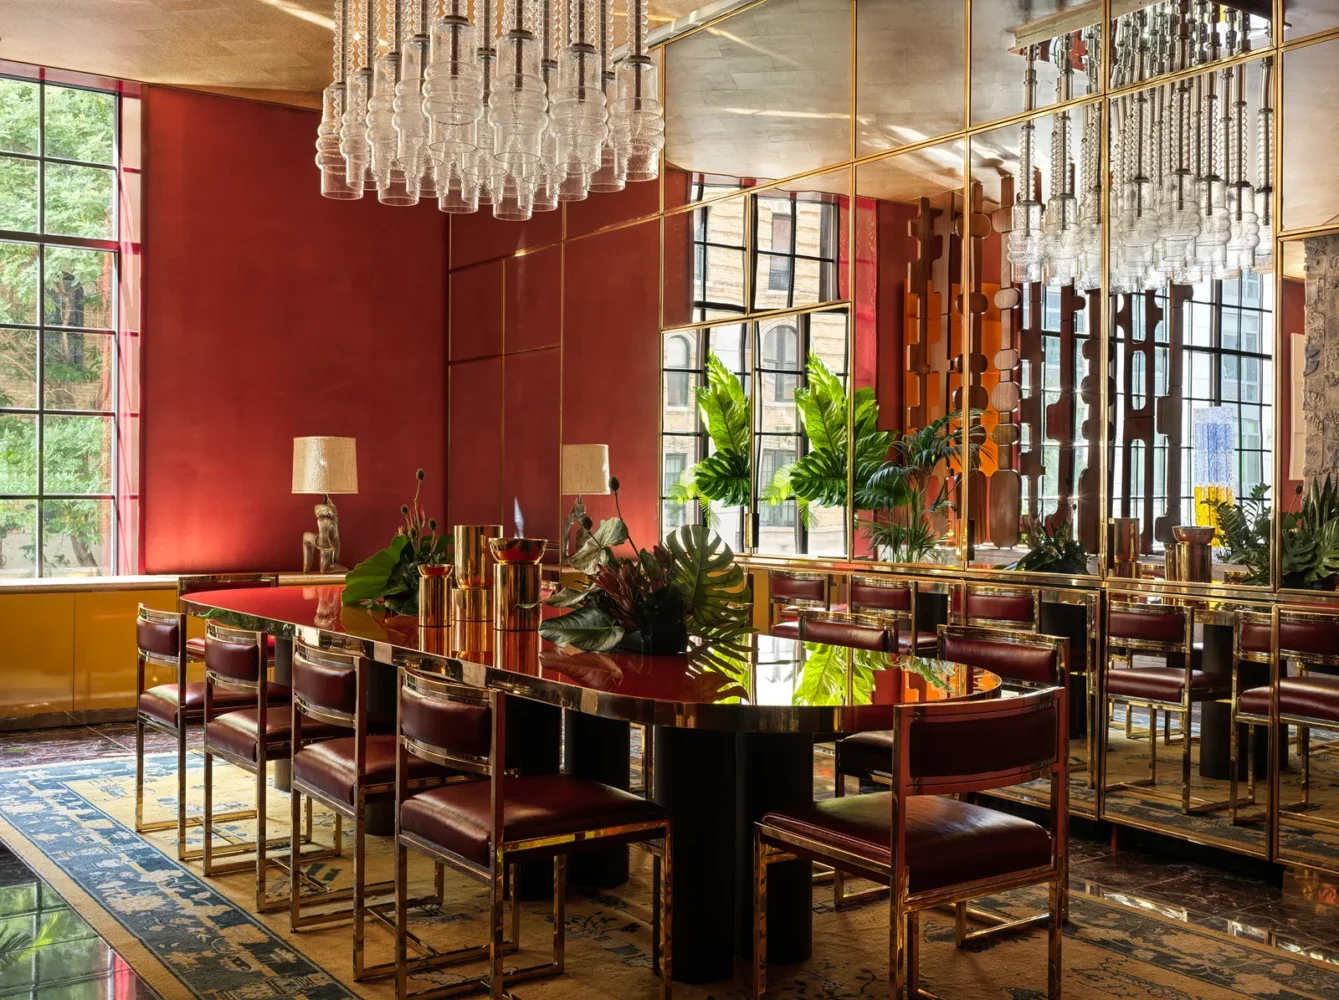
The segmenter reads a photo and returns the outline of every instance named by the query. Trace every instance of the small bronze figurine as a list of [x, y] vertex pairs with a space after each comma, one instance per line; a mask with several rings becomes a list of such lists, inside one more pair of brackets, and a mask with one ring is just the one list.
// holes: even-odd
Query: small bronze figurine
[[[311, 573], [318, 564], [317, 571], [323, 574], [347, 572], [347, 568], [338, 563], [340, 545], [337, 510], [327, 495], [322, 502], [315, 506], [318, 528], [318, 532], [304, 532], [303, 537], [303, 573]], [[319, 552], [319, 565], [317, 558]]]

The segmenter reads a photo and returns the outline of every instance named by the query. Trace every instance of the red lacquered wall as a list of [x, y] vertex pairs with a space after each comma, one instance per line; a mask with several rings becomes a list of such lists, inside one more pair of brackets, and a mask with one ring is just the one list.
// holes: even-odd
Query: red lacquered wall
[[314, 528], [313, 497], [290, 494], [292, 438], [308, 434], [357, 437], [360, 493], [339, 498], [343, 562], [351, 566], [388, 542], [413, 491], [416, 467], [428, 472], [421, 500], [428, 513], [443, 516], [445, 504], [448, 224], [433, 205], [391, 210], [374, 199], [339, 203], [320, 198], [312, 147], [319, 116], [311, 112], [154, 87], [145, 90], [143, 425], [141, 570], [150, 573], [298, 569], [301, 562], [301, 533]]
[[[521, 224], [495, 221], [486, 212], [453, 218], [451, 248], [449, 489], [447, 518], [454, 523], [499, 521], [511, 534], [518, 510], [527, 535], [555, 539], [572, 497], [559, 496], [561, 444], [608, 443], [612, 474], [621, 481], [621, 507], [634, 539], [643, 546], [652, 544], [658, 533], [659, 463], [659, 184], [635, 184], [619, 195], [597, 195]], [[596, 519], [614, 514], [612, 497], [587, 497], [587, 507]]]

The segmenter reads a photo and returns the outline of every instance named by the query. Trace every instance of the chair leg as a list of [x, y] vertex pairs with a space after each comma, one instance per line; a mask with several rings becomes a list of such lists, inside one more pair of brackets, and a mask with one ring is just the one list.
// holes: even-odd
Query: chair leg
[[[353, 924], [353, 960], [355, 981], [362, 981], [365, 968], [365, 895], [366, 873], [365, 838], [365, 804], [360, 801], [354, 823], [354, 880], [352, 906]], [[299, 853], [296, 842], [289, 847], [295, 859]]]
[[520, 925], [520, 902], [518, 896], [518, 882], [519, 876], [517, 864], [511, 864], [509, 868], [509, 903], [511, 942], [519, 949]]
[[1310, 767], [1309, 744], [1309, 736], [1310, 728], [1302, 725], [1299, 729], [1299, 753], [1302, 765], [1301, 792], [1301, 804], [1304, 808], [1309, 805]]
[[212, 850], [213, 830], [213, 810], [212, 805], [213, 793], [212, 784], [213, 756], [206, 746], [204, 752], [203, 775], [203, 845], [202, 852], [204, 873], [206, 877], [213, 875], [213, 854]]
[[1156, 786], [1157, 782], [1156, 774], [1157, 764], [1156, 732], [1157, 716], [1157, 710], [1150, 705], [1150, 726], [1149, 730], [1150, 760], [1149, 781], [1151, 786]]
[[[1238, 819], [1238, 772], [1239, 750], [1239, 726], [1236, 719], [1235, 710], [1235, 704], [1230, 711], [1229, 756], [1229, 821], [1231, 825], [1237, 825]], [[1248, 753], [1248, 759], [1253, 760], [1253, 753]], [[1248, 768], [1248, 772], [1253, 772], [1253, 764]]]
[[913, 911], [906, 916], [908, 928], [907, 933], [907, 970], [908, 990], [910, 997], [914, 998], [919, 995], [920, 935], [919, 911]]
[[1256, 786], [1254, 762], [1256, 755], [1256, 729], [1255, 725], [1248, 726], [1247, 757], [1248, 762], [1247, 771], [1247, 782], [1248, 804], [1256, 805]]
[[890, 987], [889, 992], [890, 1000], [908, 1000], [907, 955], [908, 924], [905, 911], [906, 880], [904, 876], [900, 878], [894, 877], [890, 885], [890, 910], [889, 915]]
[[962, 948], [967, 940], [967, 904], [964, 900], [954, 905], [955, 919], [955, 947]]
[[[559, 854], [554, 856], [553, 895], [553, 963], [557, 973], [561, 974], [565, 967], [565, 907], [566, 885], [566, 855]], [[518, 912], [515, 874], [513, 874], [513, 913]], [[513, 917], [513, 943], [519, 939], [519, 923]]]
[[[1183, 732], [1185, 736], [1183, 747], [1181, 785], [1181, 807], [1183, 815], [1190, 815], [1191, 741], [1189, 737], [1190, 729], [1190, 709], [1188, 706], [1180, 715]], [[1172, 712], [1167, 712], [1165, 717], [1170, 718]]]
[[256, 799], [257, 809], [256, 848], [256, 904], [257, 912], [264, 912], [267, 908], [266, 888], [267, 884], [267, 799], [266, 764], [262, 752], [256, 771]]
[[[178, 796], [177, 807], [178, 821], [177, 825], [178, 839], [177, 852], [178, 860], [185, 860], [186, 852], [187, 806], [187, 735], [185, 721], [179, 714], [177, 729], [177, 782]], [[141, 722], [139, 738], [142, 741], [142, 726]], [[138, 748], [142, 754], [142, 742]]]
[[[300, 916], [300, 892], [299, 885], [300, 857], [295, 850], [290, 857], [289, 888], [290, 930], [296, 933], [299, 929], [298, 925]], [[289, 829], [290, 843], [296, 843], [301, 819], [301, 794], [295, 787], [290, 794], [290, 822]]]
[[1062, 917], [1063, 903], [1066, 888], [1059, 878], [1050, 883], [1048, 939], [1048, 1000], [1061, 1000], [1063, 921]]
[[504, 963], [504, 921], [506, 870], [505, 858], [495, 857], [493, 861], [490, 888], [490, 925], [488, 987], [491, 1000], [502, 1000], [505, 996]]
[[[408, 992], [407, 955], [407, 848], [397, 842], [395, 850], [395, 910], [396, 914], [395, 935], [395, 993], [397, 1000], [405, 1000]], [[440, 863], [437, 867], [439, 887], [441, 879], [441, 868]]]
[[767, 901], [767, 851], [759, 834], [755, 829], [754, 840], [753, 930], [753, 946], [752, 995], [755, 1000], [762, 1000], [766, 997]]
[[661, 1000], [671, 1000], [673, 975], [672, 953], [673, 949], [673, 891], [672, 830], [667, 826], [663, 839], [662, 846], [663, 859], [662, 863], [658, 911], [659, 921], [658, 946], [659, 944], [661, 985], [660, 994]]
[[135, 809], [135, 828], [137, 832], [142, 832], [143, 822], [144, 789], [144, 738], [145, 728], [142, 720], [136, 719], [136, 742], [135, 746], [136, 762]]
[[652, 962], [653, 968], [659, 975], [661, 968], [660, 935], [660, 920], [661, 916], [659, 902], [661, 897], [662, 861], [659, 853], [652, 856]]

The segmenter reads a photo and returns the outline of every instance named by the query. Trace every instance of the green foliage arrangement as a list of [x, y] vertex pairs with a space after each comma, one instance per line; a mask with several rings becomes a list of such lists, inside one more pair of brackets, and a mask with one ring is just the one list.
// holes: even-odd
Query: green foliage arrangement
[[[0, 244], [0, 323], [34, 325], [41, 319], [49, 329], [44, 336], [25, 330], [0, 330], [0, 406], [32, 407], [38, 351], [43, 351], [46, 405], [65, 409], [112, 410], [109, 336], [63, 331], [62, 327], [111, 327], [114, 275], [111, 253], [51, 244], [43, 249], [19, 242]], [[0, 500], [0, 567], [19, 555], [27, 561], [35, 558], [37, 531], [43, 532], [43, 571], [69, 566], [109, 571], [105, 541], [112, 526], [109, 501], [86, 499], [45, 502], [39, 526], [35, 501]], [[79, 494], [111, 492], [112, 421], [96, 416], [60, 416], [44, 421], [42, 458], [46, 491]], [[113, 95], [58, 87], [46, 88], [45, 146], [47, 154], [94, 163], [113, 163], [115, 102]], [[113, 239], [114, 177], [111, 170], [49, 164], [45, 173], [45, 229], [49, 233]], [[0, 414], [0, 493], [23, 495], [37, 492], [36, 420], [28, 415]], [[0, 148], [21, 153], [39, 153], [41, 129], [38, 83], [0, 80]], [[39, 225], [37, 165], [31, 160], [0, 158], [0, 229], [36, 233]], [[45, 284], [39, 289], [39, 254], [43, 255]]]
[[[1323, 479], [1313, 479], [1306, 491], [1298, 490], [1301, 501], [1298, 510], [1280, 514], [1280, 540], [1281, 586], [1289, 588], [1334, 589], [1339, 570], [1339, 486], [1328, 473]], [[1221, 539], [1228, 561], [1246, 566], [1245, 584], [1268, 586], [1270, 582], [1270, 550], [1273, 514], [1268, 501], [1268, 487], [1258, 483], [1249, 495], [1239, 502], [1223, 502], [1215, 505]]]
[[679, 504], [698, 501], [705, 520], [709, 518], [712, 500], [727, 506], [747, 506], [750, 501], [750, 415], [748, 402], [739, 379], [714, 352], [709, 352], [706, 361], [707, 384], [697, 387], [695, 393], [699, 411], [713, 448], [712, 453], [685, 471], [679, 482], [672, 487], [669, 496], [670, 501]]
[[[808, 524], [810, 506], [845, 507], [847, 502], [847, 471], [849, 442], [847, 423], [848, 398], [842, 380], [812, 351], [807, 358], [805, 386], [795, 389], [794, 399], [809, 445], [807, 453], [797, 460], [778, 469], [771, 483], [762, 488], [761, 499], [772, 506], [794, 498], [802, 519]], [[873, 387], [861, 387], [854, 394], [855, 470], [857, 491], [886, 457], [895, 436], [893, 432], [877, 430], [878, 406]]]
[[1030, 550], [1008, 568], [1015, 570], [1079, 575], [1087, 572], [1088, 550], [1074, 535], [1071, 520], [1065, 519], [1048, 529], [1043, 519], [1030, 517], [1021, 519], [1022, 539]]
[[416, 489], [412, 502], [400, 508], [405, 521], [389, 545], [352, 568], [346, 576], [342, 599], [345, 605], [383, 606], [394, 614], [413, 615], [418, 614], [419, 565], [440, 565], [450, 561], [452, 544], [450, 537], [437, 534], [437, 520], [427, 517], [419, 503], [419, 495], [425, 474], [421, 468], [416, 473]]
[[751, 631], [751, 597], [744, 572], [728, 545], [712, 530], [702, 525], [685, 525], [675, 530], [649, 551], [633, 546], [631, 556], [619, 555], [614, 549], [630, 542], [623, 519], [614, 517], [585, 532], [584, 540], [571, 562], [590, 579], [584, 587], [562, 589], [545, 602], [569, 613], [543, 622], [540, 635], [557, 645], [601, 652], [620, 647], [653, 653], [683, 653], [690, 637], [702, 641], [691, 652], [699, 666], [727, 667], [748, 654], [743, 638]]
[[[872, 513], [858, 526], [886, 560], [897, 562], [919, 562], [934, 549], [942, 535], [939, 525], [954, 508], [950, 495], [950, 473], [960, 468], [961, 446], [959, 413], [945, 415], [914, 431], [886, 432], [888, 444], [877, 463], [873, 463], [858, 478], [855, 494], [856, 509]], [[937, 491], [931, 496], [932, 478], [942, 465]], [[975, 461], [979, 445], [972, 444], [971, 460]]]

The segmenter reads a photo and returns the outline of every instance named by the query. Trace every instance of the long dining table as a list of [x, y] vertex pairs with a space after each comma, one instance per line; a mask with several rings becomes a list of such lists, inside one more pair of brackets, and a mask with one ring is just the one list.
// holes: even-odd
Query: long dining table
[[[544, 649], [535, 674], [500, 669], [484, 654], [465, 659], [441, 651], [440, 634], [420, 629], [417, 619], [341, 604], [341, 586], [240, 589], [192, 593], [183, 598], [183, 611], [227, 626], [264, 632], [276, 638], [276, 681], [290, 681], [293, 639], [357, 651], [370, 661], [369, 708], [394, 713], [399, 665], [428, 666], [459, 682], [508, 693], [508, 765], [528, 774], [565, 771], [626, 789], [631, 785], [630, 727], [640, 727], [653, 740], [642, 760], [653, 762], [646, 786], [674, 820], [673, 864], [675, 980], [699, 984], [730, 978], [751, 953], [752, 825], [768, 810], [803, 808], [814, 796], [815, 745], [850, 732], [892, 729], [896, 703], [989, 697], [999, 693], [1000, 677], [977, 668], [920, 657], [887, 656], [875, 684], [868, 660], [767, 635], [750, 635], [747, 656], [704, 658]], [[768, 870], [768, 958], [782, 964], [804, 961], [812, 949], [812, 864], [797, 860]], [[571, 864], [570, 880], [608, 887], [627, 877], [627, 848]], [[287, 772], [276, 767], [276, 785], [286, 786]]]

